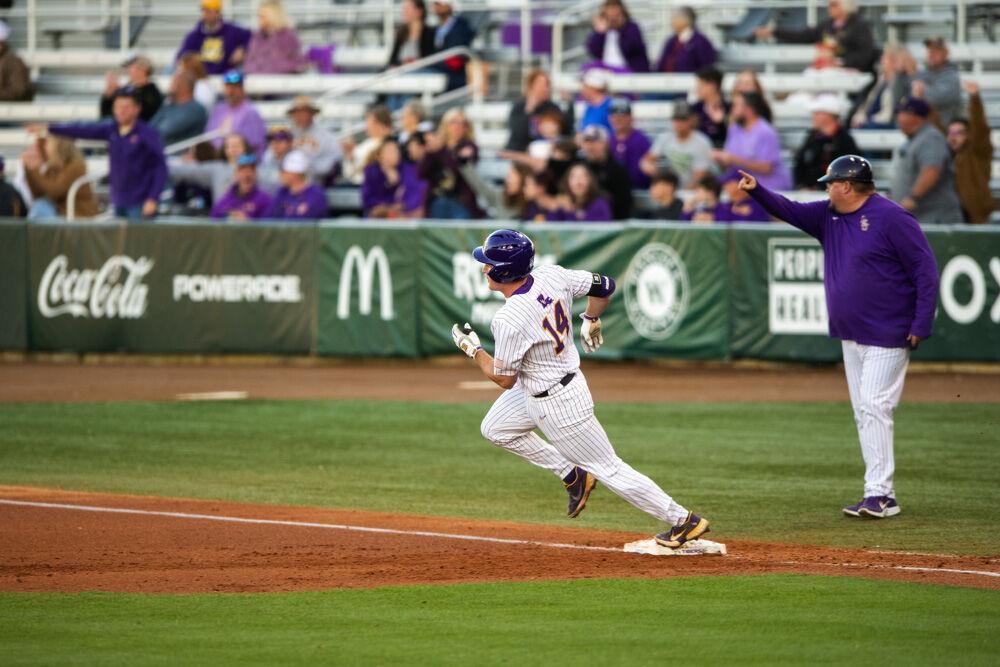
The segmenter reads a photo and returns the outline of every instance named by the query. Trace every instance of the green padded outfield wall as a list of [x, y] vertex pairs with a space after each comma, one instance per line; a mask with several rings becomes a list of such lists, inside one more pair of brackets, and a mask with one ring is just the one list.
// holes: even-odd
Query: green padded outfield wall
[[28, 344], [27, 325], [27, 299], [28, 291], [26, 283], [28, 276], [27, 227], [24, 221], [4, 220], [0, 222], [0, 349], [17, 350], [26, 349]]
[[[0, 224], [0, 274], [5, 288], [0, 299], [0, 346], [7, 349], [163, 352], [245, 352], [371, 356], [417, 356], [454, 353], [449, 331], [452, 322], [472, 322], [490, 347], [489, 321], [503, 301], [489, 289], [469, 251], [500, 223], [344, 222], [309, 224], [234, 225], [163, 221], [150, 224]], [[538, 248], [537, 264], [558, 263], [614, 276], [620, 288], [605, 318], [606, 342], [597, 357], [716, 359], [735, 357], [822, 362], [840, 359], [839, 342], [827, 338], [822, 249], [812, 239], [784, 225], [710, 226], [638, 222], [622, 224], [523, 225]], [[914, 359], [1000, 361], [1000, 228], [940, 227], [927, 230], [943, 276], [934, 336], [914, 354]], [[575, 314], [585, 306], [578, 299]]]
[[[799, 361], [835, 361], [841, 358], [840, 341], [828, 338], [823, 278], [823, 253], [818, 242], [802, 233], [770, 225], [739, 226], [732, 229], [732, 355], [738, 357]], [[1000, 230], [987, 227], [936, 227], [927, 229], [927, 235], [937, 260], [941, 283], [933, 336], [921, 345], [912, 358], [928, 360], [1000, 360]]]
[[314, 349], [315, 315], [315, 266], [316, 228], [312, 225], [201, 225], [160, 222], [153, 224], [31, 224], [28, 231], [30, 339], [32, 349], [161, 352], [246, 352], [307, 353]]

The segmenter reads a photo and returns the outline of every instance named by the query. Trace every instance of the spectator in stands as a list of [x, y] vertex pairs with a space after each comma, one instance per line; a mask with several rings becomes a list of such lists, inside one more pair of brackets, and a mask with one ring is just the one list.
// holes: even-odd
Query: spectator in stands
[[247, 47], [244, 69], [247, 73], [258, 74], [291, 74], [306, 71], [309, 63], [303, 52], [301, 42], [280, 0], [265, 0], [258, 8], [259, 29], [252, 35]]
[[524, 197], [526, 204], [521, 219], [536, 222], [563, 220], [563, 213], [560, 208], [558, 196], [549, 193], [543, 180], [539, 175], [533, 172], [525, 174], [524, 183]]
[[650, 181], [649, 176], [641, 170], [641, 162], [652, 146], [652, 141], [645, 133], [634, 127], [634, 121], [630, 102], [625, 98], [615, 98], [610, 107], [610, 120], [614, 130], [611, 144], [613, 157], [627, 169], [633, 189], [645, 189], [649, 187]]
[[597, 66], [618, 72], [648, 72], [650, 68], [646, 47], [641, 30], [636, 22], [632, 20], [622, 0], [606, 0], [592, 19], [593, 30], [587, 39], [586, 48], [589, 55], [597, 61]]
[[912, 213], [920, 223], [940, 224], [957, 223], [963, 220], [960, 203], [955, 190], [953, 160], [945, 137], [929, 120], [931, 108], [925, 99], [910, 97], [901, 104], [897, 116], [897, 124], [906, 137], [904, 144], [896, 150], [893, 162], [893, 175], [891, 187], [891, 198]]
[[[220, 130], [226, 133], [237, 133], [243, 136], [258, 155], [263, 153], [266, 136], [266, 124], [256, 109], [247, 98], [243, 86], [244, 78], [241, 72], [232, 69], [223, 76], [224, 89], [223, 100], [214, 107], [206, 126], [206, 131]], [[222, 138], [213, 141], [217, 148], [222, 146]]]
[[201, 0], [202, 20], [186, 36], [177, 54], [176, 60], [189, 53], [198, 54], [207, 72], [214, 75], [221, 74], [242, 64], [251, 35], [250, 30], [222, 20], [222, 0]]
[[329, 209], [325, 193], [318, 185], [310, 182], [308, 177], [309, 159], [302, 151], [292, 150], [285, 157], [282, 163], [281, 174], [282, 186], [275, 195], [270, 209], [266, 217], [284, 220], [313, 220], [325, 218]]
[[309, 160], [309, 176], [317, 183], [324, 184], [333, 178], [343, 156], [340, 144], [332, 134], [314, 122], [316, 116], [321, 111], [308, 96], [295, 96], [287, 113], [292, 120], [291, 131], [293, 138], [293, 147], [304, 152]]
[[254, 151], [243, 136], [237, 133], [231, 133], [224, 138], [223, 148], [221, 159], [213, 159], [205, 161], [196, 161], [193, 151], [180, 158], [176, 157], [168, 159], [168, 167], [171, 179], [177, 184], [184, 184], [196, 186], [210, 192], [212, 201], [220, 201], [235, 181], [239, 158]]
[[673, 115], [673, 131], [664, 133], [642, 159], [641, 168], [645, 174], [652, 175], [664, 168], [669, 168], [677, 174], [680, 179], [681, 187], [688, 187], [713, 170], [712, 157], [713, 148], [709, 138], [696, 128], [699, 121], [691, 106], [683, 101], [674, 102]]
[[656, 69], [660, 72], [675, 73], [686, 73], [697, 72], [705, 68], [714, 66], [717, 59], [716, 51], [706, 36], [697, 30], [694, 10], [686, 5], [676, 9], [671, 16], [671, 26], [673, 33], [664, 44]]
[[645, 212], [643, 217], [647, 219], [677, 221], [682, 220], [684, 202], [677, 194], [679, 183], [679, 177], [675, 172], [669, 169], [659, 169], [651, 179], [650, 192], [653, 208]]
[[742, 177], [737, 170], [731, 169], [722, 178], [722, 187], [727, 196], [727, 200], [719, 203], [716, 209], [715, 220], [721, 222], [769, 222], [771, 217], [747, 192], [739, 188], [738, 184]]
[[[810, 107], [812, 118], [812, 129], [796, 152], [793, 170], [794, 186], [799, 189], [813, 190], [818, 188], [817, 179], [825, 175], [829, 164], [838, 157], [845, 155], [858, 155], [860, 151], [847, 128], [842, 125], [841, 120], [845, 105], [839, 97], [831, 94], [823, 94], [816, 97]], [[740, 181], [737, 174], [735, 180]]]
[[15, 52], [8, 42], [10, 35], [10, 29], [5, 22], [0, 21], [0, 101], [7, 102], [14, 102], [31, 101], [34, 96], [34, 87], [31, 81], [30, 73], [24, 62]]
[[4, 158], [0, 155], [0, 217], [17, 218], [23, 218], [27, 216], [28, 210], [23, 199], [17, 189], [12, 185], [6, 182], [4, 173], [5, 163]]
[[533, 173], [529, 166], [512, 162], [505, 177], [501, 198], [501, 203], [509, 216], [524, 221], [528, 203], [525, 195], [525, 180], [528, 175]]
[[588, 166], [584, 164], [578, 163], [573, 165], [565, 176], [559, 201], [563, 213], [563, 217], [566, 221], [587, 222], [603, 222], [612, 220], [611, 209], [606, 196], [600, 191], [595, 177]]
[[[101, 140], [108, 143], [111, 198], [115, 215], [132, 221], [152, 217], [157, 213], [159, 197], [166, 183], [168, 175], [162, 142], [158, 133], [140, 119], [140, 102], [131, 90], [120, 90], [116, 94], [113, 104], [113, 119], [92, 123], [50, 125], [47, 130], [52, 134], [80, 139]], [[45, 125], [31, 125], [28, 130], [39, 133], [45, 130]]]
[[912, 95], [924, 99], [938, 113], [942, 126], [947, 126], [951, 119], [961, 114], [961, 81], [957, 66], [949, 61], [949, 52], [943, 37], [932, 37], [925, 40], [926, 52], [926, 68], [918, 72], [911, 83]]
[[356, 185], [360, 185], [363, 181], [363, 170], [367, 166], [369, 157], [382, 142], [393, 134], [393, 123], [392, 114], [385, 105], [377, 105], [368, 109], [365, 115], [366, 131], [366, 138], [357, 145], [351, 137], [345, 138], [341, 143], [343, 153], [342, 174], [345, 178]]
[[361, 189], [361, 199], [364, 216], [370, 218], [424, 218], [423, 207], [427, 192], [427, 184], [417, 176], [416, 168], [413, 164], [403, 161], [401, 148], [395, 140], [390, 139], [383, 142], [375, 152], [375, 161], [364, 169], [364, 179]]
[[697, 101], [692, 105], [692, 109], [698, 118], [698, 130], [707, 137], [715, 148], [722, 148], [725, 143], [729, 119], [730, 105], [724, 98], [722, 92], [723, 73], [714, 67], [707, 67], [696, 72], [696, 86], [695, 93]]
[[396, 31], [392, 47], [386, 69], [400, 66], [432, 55], [435, 50], [435, 29], [427, 25], [426, 18], [427, 12], [425, 0], [403, 0], [400, 5], [402, 24]]
[[211, 217], [217, 219], [225, 219], [236, 222], [244, 222], [265, 217], [270, 210], [272, 203], [271, 197], [259, 187], [257, 177], [257, 157], [252, 153], [246, 153], [239, 156], [236, 164], [235, 181], [222, 197], [217, 200], [211, 210]]
[[293, 137], [289, 128], [282, 126], [271, 128], [267, 135], [268, 145], [263, 157], [257, 168], [257, 177], [261, 187], [269, 193], [274, 194], [281, 186], [281, 166], [284, 159], [293, 148]]
[[167, 99], [150, 121], [150, 126], [158, 131], [166, 146], [195, 137], [203, 132], [208, 118], [205, 108], [194, 99], [195, 80], [187, 70], [177, 69], [171, 80], [169, 95]]
[[580, 137], [580, 142], [586, 162], [596, 179], [599, 189], [609, 194], [613, 218], [617, 220], [629, 219], [632, 213], [633, 201], [631, 180], [627, 169], [613, 158], [610, 148], [608, 131], [600, 125], [592, 125], [585, 128]]
[[884, 49], [880, 61], [878, 76], [875, 83], [852, 115], [851, 125], [855, 128], [883, 129], [894, 128], [897, 108], [899, 101], [906, 97], [911, 88], [911, 81], [917, 70], [916, 61], [904, 46], [893, 44], [887, 44]]
[[[554, 196], [559, 194], [563, 179], [570, 167], [578, 161], [579, 147], [573, 139], [563, 138], [552, 143], [549, 154], [546, 160], [542, 171], [537, 172], [538, 180], [549, 195]], [[628, 172], [623, 172], [626, 178]]]
[[992, 195], [990, 181], [994, 148], [978, 84], [968, 80], [964, 86], [969, 95], [969, 118], [953, 118], [947, 129], [947, 141], [954, 157], [954, 166], [956, 177], [956, 189], [967, 221], [974, 224], [987, 223], [991, 214], [997, 207], [997, 203]]
[[194, 99], [205, 108], [206, 112], [210, 114], [216, 103], [217, 96], [208, 78], [207, 73], [199, 55], [195, 53], [187, 53], [182, 56], [177, 63], [177, 71], [184, 71], [191, 75], [195, 81], [194, 90]]
[[[455, 0], [432, 0], [432, 10], [438, 19], [438, 26], [435, 31], [434, 40], [435, 53], [456, 47], [469, 47], [474, 37], [474, 31], [465, 18], [454, 14], [454, 8]], [[452, 90], [466, 86], [466, 69], [467, 58], [463, 56], [452, 56], [437, 65], [436, 69], [445, 73], [447, 77], [447, 90]]]
[[408, 147], [411, 158], [417, 163], [417, 176], [428, 183], [427, 202], [424, 207], [428, 217], [438, 219], [477, 219], [485, 216], [477, 201], [475, 192], [462, 174], [461, 166], [452, 152], [446, 148], [441, 137], [437, 133], [416, 134], [410, 141]]
[[425, 132], [433, 130], [433, 124], [428, 121], [428, 115], [426, 109], [423, 104], [416, 100], [410, 100], [401, 109], [399, 118], [400, 122], [400, 130], [398, 134], [398, 142], [401, 146], [405, 146], [411, 136], [419, 132]]
[[580, 93], [585, 105], [584, 111], [580, 120], [580, 129], [595, 125], [604, 127], [610, 133], [614, 132], [610, 122], [610, 106], [612, 99], [608, 93], [609, 81], [609, 73], [600, 69], [590, 69], [583, 76]]
[[[144, 56], [132, 56], [122, 64], [128, 78], [128, 83], [124, 86], [132, 89], [140, 103], [141, 108], [140, 117], [144, 122], [149, 122], [158, 111], [163, 101], [163, 96], [155, 83], [151, 79], [153, 69], [152, 62]], [[105, 90], [100, 101], [100, 118], [108, 118], [112, 117], [112, 105], [116, 92], [123, 87], [119, 85], [120, 72], [116, 70], [107, 72]]]
[[473, 130], [465, 114], [461, 109], [456, 107], [448, 110], [443, 116], [439, 126], [440, 137], [446, 149], [451, 151], [460, 165], [475, 164], [479, 161], [479, 149], [475, 142]]
[[769, 123], [773, 123], [773, 113], [762, 86], [755, 71], [747, 69], [740, 71], [734, 80], [733, 87], [731, 94], [731, 99], [739, 92], [756, 94], [759, 98], [761, 116]]
[[713, 222], [720, 218], [724, 213], [720, 204], [721, 186], [718, 180], [712, 175], [705, 175], [694, 184], [691, 196], [685, 202], [682, 218], [687, 221], [703, 223]]
[[733, 167], [746, 170], [755, 176], [757, 180], [772, 190], [788, 190], [792, 184], [791, 176], [781, 154], [780, 138], [774, 127], [763, 117], [764, 109], [763, 99], [758, 95], [751, 93], [736, 93], [733, 98], [733, 104], [731, 114], [732, 121], [728, 130], [726, 143], [724, 150], [712, 150], [712, 159], [724, 169]]
[[828, 0], [828, 18], [819, 25], [802, 29], [786, 29], [763, 26], [756, 30], [756, 36], [762, 40], [772, 36], [780, 42], [814, 44], [818, 46], [817, 67], [830, 66], [849, 68], [864, 72], [873, 72], [878, 59], [879, 52], [870, 27], [859, 14], [854, 0]]
[[[34, 200], [29, 211], [29, 217], [35, 219], [66, 217], [68, 194], [74, 182], [87, 173], [85, 159], [71, 140], [50, 134], [45, 140], [34, 141], [22, 155], [25, 179]], [[74, 211], [76, 217], [90, 218], [98, 214], [98, 203], [89, 184], [83, 184], [76, 192]]]
[[560, 134], [568, 135], [572, 133], [574, 122], [573, 102], [567, 102], [565, 110], [552, 100], [551, 80], [546, 72], [540, 69], [532, 69], [525, 78], [524, 87], [524, 97], [512, 105], [508, 121], [509, 137], [505, 149], [509, 151], [522, 152], [526, 150], [531, 142], [539, 137], [537, 122], [540, 115], [550, 111], [557, 111], [562, 116], [562, 128]]

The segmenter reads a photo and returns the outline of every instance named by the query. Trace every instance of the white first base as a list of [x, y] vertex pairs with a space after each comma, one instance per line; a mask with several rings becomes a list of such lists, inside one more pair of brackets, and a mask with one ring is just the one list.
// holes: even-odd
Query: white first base
[[727, 555], [727, 550], [725, 544], [703, 539], [692, 540], [675, 549], [668, 548], [660, 545], [653, 539], [646, 539], [625, 544], [623, 550], [628, 553], [632, 553], [662, 556], [685, 556], [708, 555]]

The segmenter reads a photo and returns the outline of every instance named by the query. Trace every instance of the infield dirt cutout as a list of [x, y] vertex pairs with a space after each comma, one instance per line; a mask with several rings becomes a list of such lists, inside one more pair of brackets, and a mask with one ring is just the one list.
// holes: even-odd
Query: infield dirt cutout
[[780, 572], [864, 577], [1000, 589], [1000, 559], [988, 556], [928, 555], [792, 544], [735, 541], [712, 535], [728, 544], [728, 556], [657, 557], [620, 552], [623, 544], [649, 535], [554, 526], [289, 506], [252, 505], [213, 501], [90, 493], [23, 487], [0, 487], [0, 591], [109, 591], [167, 593], [296, 591], [409, 584], [554, 580], [627, 577], [650, 578], [703, 575], [738, 575]]

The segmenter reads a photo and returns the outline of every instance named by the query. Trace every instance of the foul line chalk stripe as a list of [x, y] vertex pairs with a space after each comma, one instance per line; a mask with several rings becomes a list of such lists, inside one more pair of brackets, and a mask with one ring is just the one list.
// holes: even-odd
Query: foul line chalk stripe
[[395, 529], [285, 520], [254, 519], [228, 516], [106, 507], [0, 499], [0, 504], [5, 505], [72, 510], [92, 512], [167, 517], [172, 518], [261, 525], [273, 525], [314, 528], [359, 532], [423, 537], [493, 543], [591, 551], [624, 553], [621, 548], [543, 542], [505, 538], [421, 531], [412, 531]]
[[[276, 525], [327, 529], [380, 534], [387, 534], [530, 546], [563, 549], [623, 553], [622, 549], [618, 548], [558, 543], [550, 543], [526, 540], [422, 531], [410, 531], [394, 529], [284, 520], [256, 519], [226, 516], [107, 507], [1, 499], [0, 505], [61, 509], [102, 513], [138, 515], [259, 525]], [[845, 567], [868, 567], [920, 572], [936, 572], [982, 576], [1000, 578], [1000, 572], [909, 566], [869, 566], [844, 563], [838, 565]], [[784, 564], [796, 565], [803, 564], [791, 561]]]

